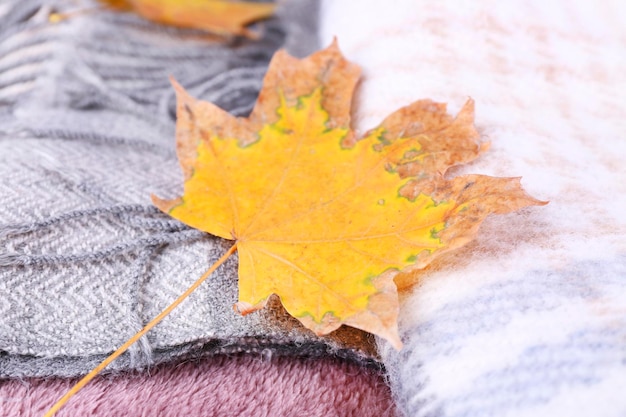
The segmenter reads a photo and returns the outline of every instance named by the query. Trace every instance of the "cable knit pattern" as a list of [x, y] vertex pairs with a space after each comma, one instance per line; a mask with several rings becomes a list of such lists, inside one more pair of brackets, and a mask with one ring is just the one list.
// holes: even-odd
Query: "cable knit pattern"
[[321, 41], [328, 44], [335, 35], [347, 57], [364, 67], [364, 79], [357, 102], [356, 123], [362, 131], [373, 126], [394, 109], [426, 96], [449, 104], [455, 113], [469, 96], [476, 101], [478, 127], [483, 137], [491, 142], [491, 149], [470, 166], [454, 169], [452, 176], [470, 172], [501, 176], [522, 176], [524, 186], [533, 196], [550, 201], [550, 205], [487, 219], [475, 242], [427, 268], [419, 284], [403, 295], [400, 326], [405, 348], [398, 353], [380, 340], [379, 344], [398, 406], [409, 416], [626, 416], [626, 342], [626, 140], [626, 9], [620, 1], [489, 1], [475, 2], [398, 0], [383, 8], [374, 0], [323, 1], [321, 17]]
[[[252, 108], [270, 57], [280, 45], [292, 46], [301, 55], [315, 49], [315, 2], [293, 2], [282, 7], [277, 18], [256, 25], [262, 36], [257, 40], [235, 39], [218, 43], [202, 32], [157, 26], [130, 14], [120, 14], [100, 9], [74, 14], [56, 24], [48, 22], [50, 14], [76, 11], [75, 1], [24, 1], [0, 2], [0, 227], [0, 376], [74, 376], [87, 372], [183, 292], [227, 249], [228, 243], [188, 228], [151, 206], [150, 193], [174, 197], [183, 183], [174, 150], [175, 98], [167, 76], [172, 75], [197, 97], [212, 101], [237, 115], [247, 114]], [[272, 350], [278, 353], [318, 355], [328, 351], [370, 364], [375, 357], [369, 336], [348, 330], [321, 341], [283, 312], [276, 299], [262, 313], [241, 317], [232, 310], [237, 298], [236, 256], [129, 352], [108, 369], [121, 369], [165, 361], [182, 355]], [[87, 9], [98, 4], [83, 1], [79, 6]]]

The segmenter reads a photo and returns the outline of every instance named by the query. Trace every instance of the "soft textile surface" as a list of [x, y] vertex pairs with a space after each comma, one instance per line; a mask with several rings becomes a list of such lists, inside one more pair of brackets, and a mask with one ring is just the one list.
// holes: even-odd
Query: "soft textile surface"
[[[91, 7], [90, 2], [26, 0], [0, 2], [0, 244], [0, 377], [73, 376], [86, 373], [177, 297], [225, 251], [229, 244], [191, 229], [159, 212], [151, 204], [150, 193], [165, 197], [177, 195], [182, 180], [174, 150], [174, 94], [167, 77], [172, 75], [193, 94], [239, 115], [248, 113], [254, 102], [270, 57], [283, 44], [302, 56], [316, 46], [315, 28], [316, 2], [304, 1], [285, 2], [277, 18], [257, 25], [259, 40], [234, 39], [226, 43], [214, 42], [206, 34], [153, 25], [133, 15], [100, 10], [73, 14], [56, 25], [48, 21], [49, 14]], [[237, 300], [235, 256], [174, 312], [109, 368], [122, 369], [166, 361], [192, 351], [205, 354], [270, 350], [281, 353], [319, 356], [327, 352], [367, 362], [373, 357], [372, 339], [357, 331], [343, 330], [322, 341], [289, 317], [274, 299], [269, 308], [243, 318], [231, 308]]]
[[[259, 355], [214, 356], [206, 360], [159, 366], [149, 372], [120, 376], [99, 377], [88, 385], [59, 412], [56, 416], [101, 416], [105, 417], [148, 416], [274, 416], [340, 417], [355, 416], [389, 417], [394, 415], [394, 407], [389, 390], [379, 373], [344, 361], [327, 358], [316, 360], [300, 358], [270, 357]], [[0, 416], [39, 416], [70, 388], [72, 380], [52, 379], [31, 380], [7, 382], [0, 386]]]
[[323, 43], [328, 44], [335, 35], [348, 58], [363, 66], [365, 76], [357, 102], [356, 124], [363, 130], [375, 126], [387, 113], [424, 96], [448, 103], [454, 113], [469, 96], [476, 100], [478, 129], [493, 147], [471, 166], [454, 171], [454, 175], [466, 172], [503, 176], [522, 176], [525, 187], [532, 196], [550, 201], [549, 205], [487, 220], [476, 242], [426, 270], [420, 283], [403, 297], [400, 326], [405, 348], [398, 353], [381, 341], [380, 345], [398, 405], [409, 416], [626, 416], [626, 167], [626, 7], [620, 1], [485, 1], [479, 2], [398, 0], [383, 7], [377, 0], [323, 1], [321, 17]]

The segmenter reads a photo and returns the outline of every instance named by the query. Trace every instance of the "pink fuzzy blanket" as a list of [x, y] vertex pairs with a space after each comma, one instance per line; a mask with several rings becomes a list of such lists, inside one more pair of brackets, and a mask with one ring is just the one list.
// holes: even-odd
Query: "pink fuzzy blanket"
[[[258, 355], [213, 356], [197, 361], [156, 367], [148, 372], [101, 376], [89, 384], [60, 411], [57, 416], [268, 416], [394, 416], [396, 411], [389, 390], [380, 373], [341, 360], [328, 358], [314, 359], [283, 357], [266, 358]], [[0, 416], [41, 416], [76, 381], [64, 379], [25, 379], [0, 382]]]

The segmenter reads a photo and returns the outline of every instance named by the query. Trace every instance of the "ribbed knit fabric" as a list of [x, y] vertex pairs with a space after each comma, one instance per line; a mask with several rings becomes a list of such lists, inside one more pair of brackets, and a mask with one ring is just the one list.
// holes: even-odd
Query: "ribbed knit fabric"
[[623, 1], [483, 1], [479, 2], [398, 0], [384, 5], [374, 0], [323, 1], [321, 17], [321, 41], [327, 45], [335, 35], [348, 58], [363, 66], [364, 77], [356, 104], [356, 122], [361, 131], [374, 126], [398, 107], [424, 97], [448, 103], [454, 113], [469, 96], [475, 100], [477, 125], [483, 137], [491, 142], [491, 149], [470, 166], [456, 169], [452, 175], [470, 172], [501, 176], [521, 176], [528, 193], [551, 204], [487, 219], [475, 242], [426, 269], [419, 284], [403, 296], [400, 321], [404, 349], [398, 353], [383, 342], [379, 343], [398, 405], [407, 416], [626, 416], [626, 255], [626, 11]]
[[[199, 32], [158, 26], [133, 15], [97, 10], [71, 14], [78, 8], [88, 9], [99, 4], [91, 2], [25, 0], [0, 2], [0, 377], [51, 376], [73, 376], [86, 373], [177, 297], [229, 247], [228, 243], [191, 229], [157, 211], [150, 203], [151, 192], [164, 197], [176, 195], [183, 182], [174, 152], [174, 95], [167, 76], [172, 75], [195, 96], [211, 101], [239, 116], [252, 108], [270, 57], [279, 46], [286, 45], [301, 56], [315, 49], [316, 2], [301, 1], [284, 2], [276, 18], [257, 24], [259, 40], [232, 39], [224, 43]], [[360, 332], [345, 329], [324, 340], [316, 337], [287, 315], [276, 300], [264, 311], [241, 318], [231, 307], [237, 300], [236, 256], [232, 258], [181, 306], [108, 369], [135, 368], [185, 355], [237, 352], [270, 351], [287, 354], [319, 355], [329, 352], [369, 363], [373, 358], [372, 339]], [[56, 24], [48, 21], [51, 12], [69, 12], [68, 18]]]

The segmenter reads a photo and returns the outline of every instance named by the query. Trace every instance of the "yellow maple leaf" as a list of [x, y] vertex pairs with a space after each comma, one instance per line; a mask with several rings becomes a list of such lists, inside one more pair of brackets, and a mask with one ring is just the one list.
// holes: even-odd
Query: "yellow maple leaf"
[[220, 34], [253, 35], [244, 26], [250, 23], [271, 16], [274, 12], [275, 4], [222, 0], [99, 0], [115, 10], [124, 10], [133, 11], [143, 17], [155, 22], [181, 27], [201, 29]]
[[346, 324], [387, 338], [396, 348], [402, 347], [397, 331], [398, 297], [393, 279], [397, 272], [423, 268], [435, 257], [469, 242], [487, 214], [509, 212], [525, 206], [543, 204], [523, 192], [517, 178], [497, 178], [474, 175], [447, 180], [443, 176], [448, 167], [473, 160], [486, 147], [478, 142], [479, 136], [473, 125], [473, 104], [470, 100], [455, 119], [447, 114], [445, 106], [425, 99], [397, 111], [358, 141], [350, 128], [350, 104], [360, 70], [344, 59], [335, 44], [301, 61], [279, 51], [272, 60], [257, 103], [249, 118], [236, 118], [209, 103], [194, 99], [176, 84], [178, 99], [177, 150], [185, 179], [183, 196], [173, 200], [152, 199], [157, 207], [190, 226], [236, 242], [239, 258], [239, 311], [246, 313], [263, 308], [269, 296], [276, 293], [287, 311], [320, 336]]
[[507, 213], [526, 206], [546, 204], [524, 193], [517, 178], [499, 178], [477, 175], [443, 178], [449, 167], [469, 162], [486, 149], [473, 125], [474, 105], [470, 99], [455, 118], [447, 114], [445, 105], [426, 100], [418, 101], [391, 114], [380, 125], [357, 140], [350, 128], [350, 106], [360, 70], [343, 58], [335, 42], [328, 48], [299, 61], [281, 50], [273, 57], [255, 108], [248, 118], [235, 118], [212, 104], [191, 98], [177, 83], [177, 153], [185, 178], [183, 196], [167, 201], [153, 196], [154, 205], [188, 225], [226, 239], [236, 240], [234, 245], [181, 296], [83, 378], [46, 412], [46, 417], [51, 417], [79, 390], [173, 310], [237, 249], [239, 253], [239, 311], [245, 314], [262, 308], [273, 293], [278, 295], [286, 310], [319, 336], [346, 324], [386, 338], [399, 350], [402, 345], [397, 330], [398, 300], [395, 278], [401, 277], [404, 285], [435, 258], [472, 240], [484, 218], [491, 213]]

